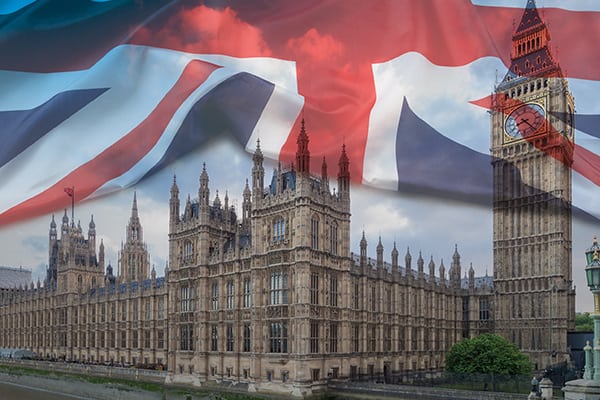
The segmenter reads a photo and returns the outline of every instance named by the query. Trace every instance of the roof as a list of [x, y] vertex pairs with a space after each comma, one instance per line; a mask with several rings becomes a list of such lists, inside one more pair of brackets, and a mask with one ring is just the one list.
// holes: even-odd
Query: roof
[[2, 266], [0, 266], [0, 289], [4, 289], [17, 288], [21, 286], [29, 286], [32, 281], [32, 271], [21, 267], [17, 268]]
[[517, 34], [521, 33], [538, 26], [543, 23], [539, 15], [536, 5], [535, 0], [528, 0], [526, 6], [524, 13], [515, 33]]

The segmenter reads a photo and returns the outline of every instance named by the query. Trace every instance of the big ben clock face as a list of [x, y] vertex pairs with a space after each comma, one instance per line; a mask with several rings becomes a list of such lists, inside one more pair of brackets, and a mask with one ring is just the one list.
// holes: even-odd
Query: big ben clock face
[[513, 139], [517, 139], [526, 138], [534, 134], [542, 127], [546, 120], [544, 107], [536, 103], [530, 103], [519, 107], [512, 111], [505, 120], [505, 131], [508, 136]]

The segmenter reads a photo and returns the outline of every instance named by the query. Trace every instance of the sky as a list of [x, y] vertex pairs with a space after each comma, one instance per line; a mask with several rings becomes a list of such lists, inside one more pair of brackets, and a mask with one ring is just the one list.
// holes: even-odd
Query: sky
[[[472, 264], [477, 275], [492, 274], [492, 213], [489, 207], [419, 194], [396, 191], [397, 173], [394, 167], [394, 153], [388, 137], [371, 138], [365, 156], [364, 185], [354, 183], [351, 190], [351, 250], [357, 253], [363, 230], [368, 242], [368, 253], [373, 258], [379, 237], [384, 245], [385, 259], [389, 261], [394, 241], [403, 261], [406, 250], [410, 248], [414, 264], [420, 251], [427, 264], [432, 256], [438, 268], [442, 259], [448, 269], [456, 245], [461, 256], [463, 276]], [[77, 204], [74, 218], [80, 221], [85, 232], [93, 214], [98, 238], [103, 240], [106, 251], [106, 260], [116, 268], [118, 251], [124, 238], [134, 191], [137, 195], [139, 213], [150, 255], [158, 275], [162, 275], [168, 258], [168, 210], [169, 190], [175, 173], [183, 202], [190, 193], [192, 198], [197, 197], [199, 175], [205, 162], [210, 178], [211, 198], [219, 192], [221, 200], [228, 193], [231, 203], [240, 209], [243, 186], [251, 171], [251, 156], [256, 137], [252, 138], [245, 148], [227, 132], [218, 132], [206, 144], [136, 184], [114, 193]], [[377, 91], [396, 101], [375, 105], [369, 123], [395, 136], [399, 108], [391, 110], [384, 107], [395, 107], [405, 98], [413, 112], [444, 135], [474, 150], [484, 153], [489, 151], [489, 115], [485, 109], [470, 103], [490, 94], [507, 69], [497, 57], [482, 57], [461, 68], [439, 67], [417, 52], [407, 52], [398, 57], [373, 64], [372, 71]], [[34, 280], [44, 279], [48, 258], [48, 231], [52, 213], [59, 222], [64, 211], [58, 210], [23, 222], [0, 226], [0, 265], [31, 268]], [[600, 221], [573, 217], [573, 282], [577, 289], [576, 310], [592, 311], [592, 297], [585, 283], [585, 249], [591, 245], [593, 236], [600, 232]], [[575, 97], [577, 113], [600, 114], [600, 103], [597, 99], [600, 82], [582, 79], [569, 79], [570, 87]], [[574, 172], [573, 204], [600, 216], [596, 204], [600, 189]], [[574, 10], [600, 10], [600, 2], [593, 0], [538, 0], [538, 7], [562, 6]], [[260, 76], [297, 92], [294, 63], [286, 61], [277, 66], [276, 72], [292, 70], [291, 74]], [[244, 68], [261, 70], [266, 59], [235, 59], [215, 58], [215, 62], [244, 64]], [[600, 141], [582, 132], [576, 132], [577, 143], [600, 154]], [[320, 149], [314, 146], [319, 131], [326, 128], [313, 126], [308, 118], [307, 127], [309, 137], [313, 131], [312, 163], [320, 164]], [[522, 6], [526, 0], [473, 0], [474, 4]], [[332, 36], [309, 30], [303, 39], [332, 44]], [[0, 14], [13, 11], [28, 1], [15, 1], [0, 5]], [[266, 160], [266, 182], [270, 180], [275, 160]], [[337, 164], [330, 159], [329, 172], [332, 177], [337, 174]], [[6, 190], [0, 194], [0, 203], [10, 196], [16, 195]], [[132, 56], [135, 48], [131, 46], [118, 55]], [[26, 190], [29, 183], [23, 180], [16, 188]], [[75, 147], [64, 160], [79, 154]], [[294, 103], [297, 108], [287, 112], [297, 115], [300, 105]], [[108, 93], [120, 96], [113, 87]], [[99, 124], [95, 128], [102, 132], [105, 127]], [[24, 173], [24, 169], [15, 169], [15, 174]], [[0, 80], [0, 90], [8, 82]], [[510, 52], [510, 43], [506, 43], [506, 53]], [[121, 119], [116, 113], [112, 119]], [[178, 59], [181, 54], [171, 53]], [[11, 178], [18, 181], [19, 174]]]

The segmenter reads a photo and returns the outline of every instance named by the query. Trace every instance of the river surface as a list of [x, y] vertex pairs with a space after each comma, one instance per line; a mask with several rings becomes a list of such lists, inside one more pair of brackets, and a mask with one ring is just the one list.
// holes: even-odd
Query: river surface
[[22, 384], [17, 384], [0, 382], [0, 400], [58, 400], [69, 399], [92, 400], [94, 399], [83, 397], [75, 396], [59, 392], [30, 387]]

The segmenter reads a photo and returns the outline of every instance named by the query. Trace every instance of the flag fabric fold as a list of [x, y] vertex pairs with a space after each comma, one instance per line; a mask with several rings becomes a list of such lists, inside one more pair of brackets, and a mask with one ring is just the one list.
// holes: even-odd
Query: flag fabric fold
[[[520, 19], [525, 2], [450, 0], [375, 0], [371, 3], [354, 0], [305, 1], [204, 1], [196, 0], [100, 1], [85, 0], [67, 4], [57, 0], [23, 0], [0, 6], [0, 176], [0, 226], [66, 207], [65, 188], [78, 187], [78, 201], [109, 194], [133, 185], [206, 143], [213, 135], [226, 135], [250, 152], [259, 138], [266, 157], [292, 163], [302, 116], [311, 135], [311, 152], [334, 164], [345, 142], [354, 182], [385, 189], [456, 198], [467, 202], [486, 203], [492, 187], [489, 151], [489, 116], [481, 100], [490, 95], [510, 64], [513, 21]], [[577, 101], [575, 166], [573, 205], [594, 214], [591, 193], [599, 192], [600, 149], [598, 121], [600, 112], [594, 93], [600, 81], [596, 41], [600, 36], [600, 10], [556, 0], [541, 11], [549, 24], [553, 45]]]

